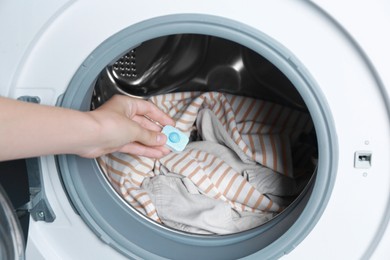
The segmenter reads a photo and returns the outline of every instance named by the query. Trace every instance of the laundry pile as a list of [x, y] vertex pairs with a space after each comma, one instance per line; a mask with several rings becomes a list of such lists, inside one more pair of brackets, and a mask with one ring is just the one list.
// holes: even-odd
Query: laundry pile
[[[171, 153], [160, 159], [153, 159], [121, 153], [114, 153], [100, 157], [98, 161], [103, 171], [117, 192], [131, 205], [150, 218], [165, 225], [187, 232], [202, 234], [229, 234], [249, 229], [265, 223], [285, 208], [290, 202], [289, 198], [296, 196], [302, 188], [294, 170], [292, 153], [301, 135], [309, 133], [313, 128], [309, 114], [269, 102], [251, 98], [216, 92], [182, 92], [154, 96], [149, 100], [176, 120], [176, 127], [192, 139], [182, 153]], [[308, 151], [298, 151], [297, 152], [305, 155]]]

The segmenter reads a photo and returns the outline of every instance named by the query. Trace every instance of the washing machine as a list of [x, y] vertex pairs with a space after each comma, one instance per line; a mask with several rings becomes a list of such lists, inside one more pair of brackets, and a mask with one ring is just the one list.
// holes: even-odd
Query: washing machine
[[[292, 204], [270, 221], [256, 228], [230, 235], [199, 235], [179, 231], [152, 221], [128, 205], [109, 184], [96, 160], [69, 155], [48, 156], [28, 159], [30, 181], [31, 199], [27, 206], [31, 215], [25, 254], [27, 259], [301, 259], [388, 259], [390, 255], [390, 109], [389, 95], [390, 89], [390, 39], [388, 32], [390, 4], [385, 1], [225, 1], [167, 1], [155, 0], [145, 1], [39, 0], [35, 1], [2, 1], [0, 5], [0, 60], [1, 95], [25, 101], [86, 111], [114, 93], [137, 96], [146, 96], [177, 91], [184, 85], [207, 91], [210, 81], [216, 90], [225, 90], [217, 82], [234, 83], [227, 91], [265, 96], [292, 106], [305, 106], [313, 121], [318, 151], [316, 170], [304, 190]], [[252, 87], [257, 75], [281, 86]], [[161, 45], [168, 46], [157, 59], [142, 63], [142, 54], [151, 57]], [[111, 88], [105, 88], [107, 81], [115, 82]], [[213, 51], [203, 51], [214, 43]], [[154, 64], [142, 72], [144, 64]], [[238, 52], [228, 46], [241, 46]], [[245, 58], [249, 52], [257, 58]], [[15, 258], [23, 254], [16, 250]], [[275, 73], [266, 74], [271, 67]], [[267, 63], [265, 69], [257, 65]], [[211, 58], [214, 51], [220, 53]]]

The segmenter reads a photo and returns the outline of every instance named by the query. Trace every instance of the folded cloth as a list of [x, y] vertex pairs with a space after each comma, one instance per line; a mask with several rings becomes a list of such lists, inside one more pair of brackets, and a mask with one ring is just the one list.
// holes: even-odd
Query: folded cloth
[[[251, 215], [243, 213], [242, 217], [246, 216], [244, 222], [240, 214], [232, 209], [227, 203], [204, 196], [199, 193], [193, 193], [189, 192], [184, 180], [189, 179], [179, 177], [159, 175], [153, 178], [148, 178], [143, 182], [142, 186], [149, 194], [156, 207], [160, 218], [163, 223], [177, 229], [188, 232], [202, 234], [226, 234], [233, 233], [255, 227], [272, 218], [272, 213], [253, 214]], [[192, 186], [191, 182], [186, 183]]]
[[[313, 127], [308, 114], [265, 101], [215, 92], [202, 93], [198, 92], [185, 92], [166, 94], [152, 97], [151, 101], [176, 120], [176, 127], [188, 136], [196, 132], [201, 141], [190, 143], [182, 153], [171, 153], [158, 160], [118, 153], [103, 156], [98, 159], [99, 164], [113, 186], [129, 204], [154, 220], [187, 230], [216, 233], [236, 232], [229, 228], [224, 229], [210, 222], [212, 220], [190, 222], [195, 218], [193, 214], [209, 218], [209, 212], [200, 213], [205, 207], [190, 207], [195, 203], [192, 195], [201, 196], [212, 211], [219, 209], [224, 214], [228, 206], [231, 221], [247, 214], [259, 214], [257, 218], [265, 221], [271, 215], [279, 212], [285, 207], [269, 198], [275, 196], [291, 196], [298, 192], [294, 179], [291, 149], [301, 134], [309, 132]], [[190, 217], [188, 221], [173, 215], [180, 211], [172, 209], [166, 215], [165, 203], [156, 202], [164, 198], [171, 200], [171, 197], [163, 196], [161, 186], [182, 195], [181, 199], [176, 198], [175, 205], [181, 204], [188, 212], [180, 215]], [[173, 182], [177, 184], [192, 183], [194, 187], [184, 189], [172, 186]], [[179, 176], [180, 181], [164, 180], [164, 177], [172, 177], [172, 175]], [[182, 194], [186, 190], [186, 197]]]

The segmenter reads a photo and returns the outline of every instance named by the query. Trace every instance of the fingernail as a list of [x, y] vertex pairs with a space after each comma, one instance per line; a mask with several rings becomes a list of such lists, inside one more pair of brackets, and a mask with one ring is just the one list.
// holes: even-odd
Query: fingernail
[[156, 139], [157, 143], [161, 143], [163, 141], [164, 135], [162, 134], [157, 134], [157, 135]]

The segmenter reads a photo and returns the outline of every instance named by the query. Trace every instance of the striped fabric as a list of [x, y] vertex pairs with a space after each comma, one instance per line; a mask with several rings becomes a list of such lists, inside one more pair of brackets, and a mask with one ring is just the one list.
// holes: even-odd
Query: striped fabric
[[[150, 100], [176, 120], [176, 127], [189, 136], [195, 128], [195, 122], [199, 112], [203, 109], [208, 109], [212, 111], [231, 138], [249, 159], [289, 177], [294, 178], [291, 148], [301, 133], [309, 132], [313, 127], [309, 115], [295, 110], [272, 103], [256, 99], [215, 92], [183, 92], [153, 96]], [[151, 178], [159, 174], [176, 173], [191, 180], [205, 196], [224, 201], [237, 211], [268, 212], [278, 212], [283, 209], [250, 183], [238, 172], [231, 168], [228, 163], [211, 154], [195, 149], [186, 150], [181, 153], [171, 153], [158, 160], [118, 153], [103, 156], [98, 159], [99, 164], [113, 186], [127, 202], [140, 211], [154, 220], [159, 221], [158, 213], [147, 193], [140, 187], [145, 178]]]

